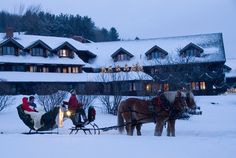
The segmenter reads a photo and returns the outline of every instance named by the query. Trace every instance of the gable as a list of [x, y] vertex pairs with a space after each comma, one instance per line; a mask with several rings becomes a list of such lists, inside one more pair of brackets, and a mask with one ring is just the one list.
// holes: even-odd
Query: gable
[[12, 46], [18, 48], [23, 49], [23, 46], [15, 40], [11, 38], [10, 38], [6, 40], [1, 43], [0, 42], [0, 47], [7, 45], [8, 46]]
[[77, 52], [78, 50], [72, 45], [68, 42], [64, 42], [64, 43], [55, 48], [54, 51], [59, 51], [61, 49], [68, 49], [72, 51]]
[[157, 58], [163, 58], [168, 55], [168, 52], [156, 45], [154, 46], [145, 53], [145, 55], [146, 55], [148, 59]]
[[122, 48], [120, 48], [111, 55], [112, 58], [114, 59], [117, 55], [121, 54], [125, 54], [129, 56], [130, 58], [134, 56], [126, 50], [121, 47]]
[[184, 48], [180, 50], [180, 56], [186, 57], [187, 56], [191, 56], [200, 57], [204, 50], [200, 47], [193, 43], [189, 43], [189, 44], [184, 47]]
[[25, 48], [26, 49], [38, 48], [42, 48], [47, 50], [50, 51], [52, 50], [51, 47], [50, 47], [44, 42], [40, 40], [35, 41], [33, 44], [32, 44]]

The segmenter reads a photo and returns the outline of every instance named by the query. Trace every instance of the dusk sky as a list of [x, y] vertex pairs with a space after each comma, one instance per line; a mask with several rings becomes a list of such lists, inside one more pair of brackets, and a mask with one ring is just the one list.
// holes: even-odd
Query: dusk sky
[[40, 5], [43, 11], [47, 11], [51, 13], [60, 14], [60, 13], [69, 14], [78, 14], [82, 16], [86, 15], [92, 18], [92, 19], [99, 28], [104, 27], [108, 29], [111, 27], [115, 27], [118, 31], [121, 39], [134, 39], [136, 36], [142, 39], [172, 36], [199, 34], [209, 33], [222, 32], [224, 36], [224, 41], [227, 59], [228, 58], [236, 57], [236, 0], [50, 0], [5, 0], [1, 2], [0, 9], [2, 10], [6, 10], [12, 13], [19, 13], [19, 6], [25, 6], [25, 8], [31, 5]]

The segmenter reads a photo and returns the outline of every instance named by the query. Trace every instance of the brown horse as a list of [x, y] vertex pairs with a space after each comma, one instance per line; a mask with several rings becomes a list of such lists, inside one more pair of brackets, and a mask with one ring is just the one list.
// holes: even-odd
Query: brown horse
[[[178, 117], [179, 116], [175, 116], [170, 114], [170, 116], [168, 120], [167, 121], [167, 136], [175, 136], [175, 124], [176, 120]], [[194, 110], [194, 111], [198, 108], [194, 99], [194, 96], [192, 92], [190, 91], [188, 92], [186, 92], [186, 102], [187, 106], [185, 110], [189, 111], [190, 110]]]
[[[175, 127], [174, 129], [176, 117], [187, 107], [187, 101], [190, 107], [196, 106], [195, 102], [191, 99], [186, 99], [186, 93], [178, 91], [169, 91], [162, 94], [150, 100], [144, 100], [136, 98], [129, 98], [121, 102], [118, 108], [118, 124], [120, 132], [124, 131], [125, 126], [128, 135], [133, 135], [134, 128], [136, 127], [137, 135], [141, 135], [141, 125], [144, 123], [155, 122], [156, 124], [154, 136], [161, 136], [165, 122], [169, 121], [168, 122], [168, 127], [167, 132], [169, 136], [175, 136]], [[189, 97], [194, 95], [188, 95]]]

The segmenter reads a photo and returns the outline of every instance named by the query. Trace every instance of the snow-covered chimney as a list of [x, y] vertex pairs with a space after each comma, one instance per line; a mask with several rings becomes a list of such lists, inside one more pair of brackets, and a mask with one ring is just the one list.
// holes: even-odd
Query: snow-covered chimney
[[82, 43], [90, 43], [89, 40], [86, 39], [82, 36], [72, 36], [72, 40], [73, 39]]
[[6, 38], [13, 38], [13, 28], [11, 27], [7, 27], [6, 30]]

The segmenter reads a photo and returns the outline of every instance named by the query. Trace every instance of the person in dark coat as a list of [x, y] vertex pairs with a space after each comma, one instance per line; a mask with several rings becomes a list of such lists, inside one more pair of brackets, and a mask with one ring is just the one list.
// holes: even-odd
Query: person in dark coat
[[82, 104], [78, 102], [76, 95], [76, 91], [74, 90], [72, 90], [70, 91], [71, 95], [68, 102], [64, 102], [64, 104], [68, 105], [68, 110], [75, 114], [76, 115], [72, 116], [72, 120], [74, 124], [81, 122], [81, 115], [85, 123], [87, 120], [87, 118], [84, 110]]
[[29, 98], [29, 102], [30, 106], [32, 106], [34, 109], [37, 108], [36, 104], [34, 102], [35, 97], [34, 96], [30, 96]]

